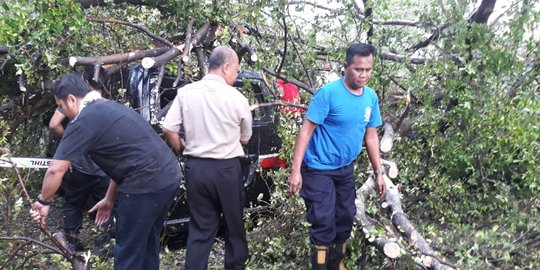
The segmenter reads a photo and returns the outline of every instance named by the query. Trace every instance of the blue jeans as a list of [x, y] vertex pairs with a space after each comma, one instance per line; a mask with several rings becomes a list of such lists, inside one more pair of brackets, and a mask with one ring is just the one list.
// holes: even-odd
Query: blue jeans
[[356, 210], [354, 201], [356, 196], [355, 183], [356, 180], [353, 173], [353, 166], [352, 164], [333, 170], [319, 170], [311, 168], [304, 163], [301, 168], [301, 172], [303, 180], [303, 184], [300, 194], [304, 200], [306, 207], [306, 212], [307, 220], [311, 225], [309, 232], [313, 243], [317, 245], [328, 246], [332, 244], [343, 244], [350, 236]]
[[116, 245], [114, 251], [114, 270], [150, 270], [159, 269], [160, 235], [165, 219], [167, 213], [178, 189], [180, 180], [178, 184], [174, 184], [164, 189], [152, 193], [134, 194], [119, 193], [117, 201], [118, 205], [117, 212], [117, 226]]

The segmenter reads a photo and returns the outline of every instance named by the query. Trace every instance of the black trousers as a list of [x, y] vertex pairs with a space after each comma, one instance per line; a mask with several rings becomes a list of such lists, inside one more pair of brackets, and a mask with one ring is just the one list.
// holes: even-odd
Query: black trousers
[[343, 244], [350, 236], [356, 212], [355, 199], [356, 195], [355, 184], [355, 179], [352, 164], [333, 170], [319, 170], [309, 167], [303, 162], [301, 169], [303, 184], [300, 194], [304, 199], [306, 207], [306, 217], [311, 226], [309, 231], [312, 242], [317, 245], [328, 246], [332, 244]]
[[243, 207], [245, 197], [242, 180], [240, 158], [222, 160], [195, 158], [188, 158], [185, 164], [186, 188], [190, 212], [190, 220], [186, 256], [185, 269], [194, 270], [206, 270], [208, 266], [208, 257], [218, 231], [220, 218], [222, 214], [225, 227], [225, 269], [245, 269], [245, 264], [248, 257], [248, 250], [245, 232], [243, 224]]
[[160, 234], [168, 211], [178, 190], [180, 181], [164, 189], [150, 193], [136, 194], [118, 193], [117, 204], [117, 225], [116, 244], [114, 250], [114, 270], [158, 270], [160, 265], [159, 255], [160, 253]]
[[[84, 215], [94, 204], [103, 199], [107, 191], [109, 184], [109, 178], [86, 174], [73, 169], [69, 169], [65, 174], [61, 185], [64, 190], [63, 219], [63, 228], [67, 231], [77, 231], [80, 227], [82, 223]], [[112, 217], [111, 220], [105, 224], [110, 226], [112, 222]]]

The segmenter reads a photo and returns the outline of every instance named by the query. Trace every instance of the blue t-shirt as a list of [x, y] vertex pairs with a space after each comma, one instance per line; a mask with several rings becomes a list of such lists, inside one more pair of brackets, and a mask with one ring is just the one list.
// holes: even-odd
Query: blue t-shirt
[[308, 144], [304, 158], [304, 162], [310, 167], [322, 170], [330, 170], [340, 168], [349, 164], [354, 161], [361, 152], [362, 144], [366, 128], [379, 127], [382, 123], [378, 102], [378, 98], [373, 89], [365, 86], [361, 95], [356, 95], [350, 92], [345, 86], [342, 78], [325, 85], [317, 91], [312, 99], [305, 117], [317, 125]]

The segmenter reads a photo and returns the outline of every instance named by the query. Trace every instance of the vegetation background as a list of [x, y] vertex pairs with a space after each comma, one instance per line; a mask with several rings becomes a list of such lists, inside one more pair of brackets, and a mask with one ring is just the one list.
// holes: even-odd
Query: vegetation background
[[[190, 20], [194, 18], [194, 30], [206, 23], [222, 26], [211, 42], [199, 45], [206, 50], [223, 43], [239, 48], [240, 43], [251, 46], [257, 55], [257, 61], [250, 66], [244, 61], [241, 69], [264, 71], [270, 81], [275, 79], [272, 73], [296, 82], [304, 89], [315, 89], [341, 70], [345, 49], [353, 42], [371, 42], [380, 50], [370, 85], [380, 95], [383, 118], [396, 129], [393, 151], [383, 157], [397, 163], [401, 173], [394, 181], [402, 194], [402, 203], [409, 218], [442, 259], [464, 269], [540, 269], [540, 164], [540, 102], [539, 98], [540, 42], [540, 4], [538, 0], [464, 0], [296, 1], [274, 0], [270, 1], [126, 0], [105, 1], [79, 0], [3, 0], [0, 4], [0, 142], [5, 156], [8, 148], [12, 156], [44, 156], [49, 135], [42, 119], [54, 110], [54, 102], [48, 91], [53, 80], [72, 69], [68, 62], [69, 56], [102, 56], [164, 46], [135, 28], [122, 24], [89, 22], [88, 18], [117, 19], [143, 26], [158, 36], [182, 43]], [[270, 174], [276, 186], [271, 205], [277, 210], [274, 215], [254, 220], [246, 218], [251, 254], [250, 269], [308, 269], [309, 242], [302, 201], [287, 194], [287, 168]], [[35, 242], [49, 243], [28, 219], [28, 206], [13, 170], [1, 169], [0, 181], [0, 269], [69, 269], [68, 261]], [[414, 261], [421, 256], [397, 235], [392, 236], [408, 251], [395, 260], [387, 259], [364, 241], [362, 231], [355, 228], [346, 264], [349, 269], [411, 269], [419, 267]], [[280, 132], [283, 143], [280, 155], [289, 162], [298, 122], [290, 117], [281, 117]], [[391, 233], [387, 216], [374, 199], [367, 206], [368, 215], [376, 220], [381, 235]], [[165, 249], [162, 254], [163, 269], [180, 269], [183, 263], [181, 252]], [[39, 192], [43, 171], [24, 171], [25, 187], [33, 194]], [[193, 54], [180, 69], [184, 77], [197, 79], [201, 67]], [[112, 261], [91, 255], [91, 269], [112, 269]], [[365, 180], [366, 156], [362, 155], [358, 162], [358, 187]], [[165, 69], [172, 74], [178, 71], [177, 58], [165, 64]], [[112, 95], [120, 102], [124, 96], [125, 87], [119, 86]], [[302, 90], [302, 103], [308, 104], [311, 94]], [[212, 263], [214, 269], [221, 269], [219, 258]], [[55, 231], [58, 222], [51, 221], [48, 227]]]

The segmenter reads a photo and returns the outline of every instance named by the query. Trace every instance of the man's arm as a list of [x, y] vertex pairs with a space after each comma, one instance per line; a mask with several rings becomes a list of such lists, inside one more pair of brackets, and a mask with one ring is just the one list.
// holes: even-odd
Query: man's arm
[[167, 139], [167, 143], [179, 154], [183, 147], [179, 134], [178, 133], [170, 130], [166, 128], [163, 128], [162, 130], [165, 135]]
[[40, 196], [41, 199], [47, 201], [51, 200], [56, 192], [60, 186], [63, 177], [65, 173], [69, 168], [72, 162], [68, 160], [52, 160], [51, 164], [46, 173], [43, 180], [42, 189]]
[[106, 194], [104, 198], [97, 203], [94, 207], [87, 212], [91, 213], [97, 211], [95, 221], [95, 225], [100, 226], [109, 220], [113, 209], [116, 198], [117, 184], [113, 179], [110, 179], [109, 186]]
[[[43, 181], [41, 194], [39, 195], [39, 199], [46, 202], [50, 201], [60, 186], [62, 178], [71, 165], [71, 161], [67, 160], [53, 160], [50, 165], [44, 177]], [[33, 220], [40, 222], [40, 221], [44, 224], [48, 214], [50, 208], [49, 204], [45, 205], [37, 201], [33, 203], [31, 213]]]
[[243, 101], [243, 108], [241, 118], [242, 119], [240, 123], [241, 132], [240, 137], [240, 143], [243, 145], [247, 145], [252, 135], [252, 116], [248, 101], [246, 98], [244, 103]]
[[51, 130], [56, 136], [60, 138], [63, 136], [64, 130], [63, 125], [62, 127], [62, 122], [65, 118], [65, 115], [60, 112], [61, 111], [56, 110], [55, 111], [49, 123], [49, 127]]
[[303, 122], [302, 126], [297, 136], [294, 148], [293, 156], [292, 169], [291, 174], [289, 177], [289, 182], [290, 194], [294, 195], [299, 192], [302, 186], [302, 179], [300, 171], [305, 152], [310, 139], [317, 125], [306, 118]]
[[[376, 128], [367, 128], [364, 140], [366, 145], [369, 158], [373, 169], [377, 172], [381, 167], [379, 144], [379, 140]], [[385, 185], [383, 175], [382, 173], [375, 173], [377, 187], [379, 192], [379, 197], [383, 198], [385, 191]]]

